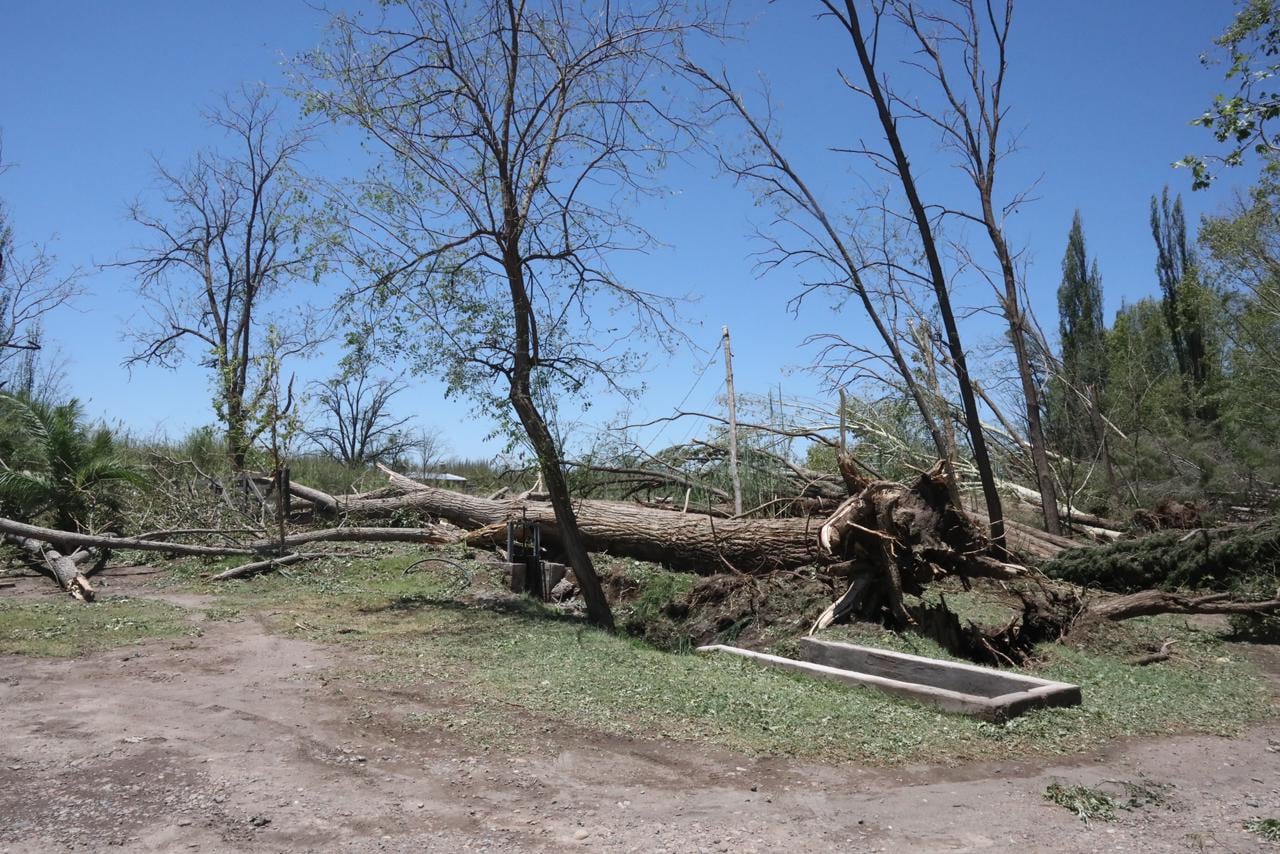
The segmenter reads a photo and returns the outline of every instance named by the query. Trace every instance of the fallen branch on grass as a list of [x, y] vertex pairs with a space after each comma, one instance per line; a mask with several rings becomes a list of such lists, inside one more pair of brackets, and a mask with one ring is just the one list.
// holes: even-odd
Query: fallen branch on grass
[[1137, 617], [1164, 614], [1261, 614], [1280, 613], [1280, 589], [1272, 599], [1260, 600], [1243, 599], [1229, 593], [1219, 593], [1197, 596], [1190, 596], [1155, 590], [1147, 590], [1132, 594], [1106, 599], [1090, 605], [1085, 611], [1085, 616], [1110, 621], [1117, 621]]
[[[93, 570], [82, 570], [79, 565], [93, 556], [87, 551], [79, 551], [68, 558], [61, 550], [98, 548], [104, 556], [108, 550], [136, 550], [197, 557], [258, 556], [314, 542], [405, 542], [423, 544], [442, 544], [454, 541], [454, 536], [435, 528], [386, 528], [344, 527], [291, 534], [282, 539], [261, 539], [245, 545], [212, 546], [188, 544], [135, 537], [122, 537], [84, 534], [56, 530], [0, 518], [0, 538], [22, 549], [33, 561], [47, 570], [62, 588], [76, 598], [91, 602], [95, 592], [87, 577]], [[220, 573], [214, 580], [247, 576], [318, 555], [307, 552], [308, 557], [293, 555], [276, 556]]]
[[[283, 542], [286, 547], [294, 546], [315, 542], [401, 542], [423, 544], [443, 544], [452, 542], [457, 538], [437, 528], [338, 527], [292, 534], [285, 537]], [[279, 544], [281, 540], [260, 540], [251, 544], [250, 548], [256, 551], [266, 551]]]
[[300, 552], [245, 564], [226, 570], [210, 577], [210, 581], [221, 581], [248, 577], [309, 560], [331, 557], [328, 553], [310, 552]]

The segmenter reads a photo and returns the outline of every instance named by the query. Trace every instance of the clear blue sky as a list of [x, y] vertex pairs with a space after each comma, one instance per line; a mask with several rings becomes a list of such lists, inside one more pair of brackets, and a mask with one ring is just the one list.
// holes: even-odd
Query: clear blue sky
[[[151, 155], [175, 165], [212, 140], [198, 113], [212, 98], [250, 80], [280, 85], [284, 59], [318, 43], [325, 17], [302, 0], [228, 0], [201, 4], [136, 0], [114, 3], [66, 0], [8, 1], [0, 55], [0, 127], [10, 171], [0, 177], [0, 196], [7, 202], [20, 240], [48, 241], [65, 265], [87, 268], [122, 257], [144, 236], [124, 218], [125, 205], [152, 186]], [[1015, 23], [1008, 98], [1023, 146], [1002, 175], [1007, 192], [1038, 180], [1037, 199], [1013, 224], [1014, 240], [1029, 251], [1033, 306], [1047, 330], [1056, 330], [1055, 288], [1072, 211], [1083, 212], [1089, 251], [1100, 260], [1109, 317], [1120, 304], [1154, 292], [1154, 251], [1148, 225], [1148, 199], [1166, 183], [1184, 194], [1192, 223], [1249, 177], [1229, 174], [1212, 192], [1190, 194], [1187, 173], [1170, 169], [1171, 161], [1209, 146], [1208, 134], [1187, 124], [1222, 88], [1221, 67], [1204, 69], [1198, 59], [1235, 10], [1228, 0], [1022, 0]], [[753, 270], [750, 228], [763, 214], [707, 162], [693, 161], [670, 170], [671, 200], [646, 206], [639, 215], [669, 249], [625, 262], [624, 272], [646, 287], [699, 296], [686, 311], [694, 340], [711, 349], [724, 323], [733, 330], [738, 390], [762, 394], [781, 385], [789, 396], [818, 397], [818, 381], [801, 370], [815, 355], [799, 345], [809, 333], [835, 329], [853, 337], [867, 333], [856, 313], [833, 314], [817, 301], [794, 318], [784, 308], [798, 280], [786, 270], [758, 280]], [[722, 60], [743, 83], [762, 74], [780, 107], [785, 137], [832, 203], [847, 201], [862, 187], [865, 163], [824, 154], [824, 147], [877, 136], [853, 97], [841, 91], [834, 71], [847, 51], [830, 24], [814, 22], [811, 2], [740, 3], [738, 13], [758, 17], [745, 42], [726, 51]], [[66, 357], [70, 388], [96, 417], [122, 421], [140, 435], [160, 431], [177, 437], [192, 427], [213, 422], [206, 377], [197, 369], [121, 368], [129, 349], [120, 332], [139, 307], [127, 272], [107, 269], [86, 278], [87, 296], [49, 322], [47, 334]], [[442, 401], [439, 384], [419, 377], [398, 408], [441, 430], [454, 453], [481, 454], [498, 450], [482, 440], [490, 425], [471, 422], [467, 404]], [[649, 391], [631, 410], [635, 420], [665, 415], [683, 398], [710, 351], [658, 359], [645, 379]], [[948, 158], [921, 139], [912, 155], [926, 192], [954, 192], [957, 182]], [[333, 147], [315, 152], [310, 167], [332, 177], [352, 167]], [[720, 377], [711, 377], [689, 398], [688, 407], [709, 407]], [[615, 416], [618, 402], [605, 397], [585, 417], [594, 425]], [[303, 378], [325, 373], [333, 357], [330, 352], [297, 369]], [[979, 324], [970, 335], [976, 345], [991, 330]]]

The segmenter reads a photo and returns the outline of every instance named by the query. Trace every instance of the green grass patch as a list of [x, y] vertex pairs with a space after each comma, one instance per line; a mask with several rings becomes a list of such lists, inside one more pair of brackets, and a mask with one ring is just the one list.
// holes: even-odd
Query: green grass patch
[[[1270, 687], [1250, 664], [1230, 651], [1216, 635], [1164, 617], [1135, 620], [1077, 646], [1046, 646], [1030, 673], [1081, 684], [1085, 702], [1078, 708], [1036, 711], [1001, 724], [954, 716], [873, 691], [817, 681], [730, 657], [672, 653], [632, 636], [603, 634], [560, 612], [503, 592], [497, 568], [458, 546], [436, 551], [391, 550], [373, 559], [318, 561], [295, 571], [213, 585], [186, 574], [175, 583], [219, 596], [218, 607], [260, 614], [274, 630], [315, 641], [347, 644], [372, 657], [373, 665], [353, 675], [374, 690], [384, 688], [412, 698], [415, 725], [458, 731], [477, 743], [505, 743], [509, 749], [538, 750], [537, 729], [572, 727], [602, 734], [711, 743], [754, 754], [781, 754], [882, 764], [916, 761], [952, 763], [981, 758], [1080, 753], [1118, 737], [1161, 735], [1181, 731], [1230, 735], [1273, 712]], [[829, 631], [825, 636], [951, 659], [929, 640], [856, 625]], [[618, 612], [632, 616], [663, 610], [693, 581], [657, 576], [657, 588], [636, 587]], [[1171, 636], [1180, 639], [1173, 660], [1141, 669], [1125, 662], [1130, 651]], [[793, 618], [788, 635], [766, 643], [783, 652], [801, 630]], [[636, 565], [625, 571], [640, 578], [659, 571]], [[974, 601], [971, 609], [992, 609], [991, 603]]]
[[182, 609], [161, 602], [121, 597], [102, 597], [90, 605], [67, 599], [38, 603], [0, 602], [0, 653], [61, 657], [72, 656], [124, 646], [150, 638], [183, 635], [194, 631], [184, 618]]
[[1049, 783], [1044, 793], [1044, 799], [1073, 813], [1087, 824], [1094, 820], [1113, 821], [1115, 817], [1116, 804], [1110, 796], [1098, 788], [1081, 785], [1065, 786], [1057, 782]]
[[1272, 843], [1280, 843], [1280, 819], [1274, 818], [1260, 818], [1246, 822], [1244, 828], [1249, 831]]
[[232, 606], [218, 606], [204, 610], [205, 619], [211, 621], [236, 621], [242, 619], [243, 612], [241, 608]]

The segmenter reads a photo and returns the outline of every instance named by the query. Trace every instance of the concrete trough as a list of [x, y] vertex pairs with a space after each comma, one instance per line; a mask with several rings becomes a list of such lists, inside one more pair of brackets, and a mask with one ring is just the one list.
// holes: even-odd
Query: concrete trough
[[755, 660], [766, 666], [790, 670], [823, 679], [868, 687], [955, 713], [979, 717], [988, 720], [1005, 720], [1035, 708], [1075, 706], [1082, 701], [1080, 686], [963, 663], [947, 661], [840, 642], [806, 638], [800, 640], [803, 661], [724, 645], [700, 646], [699, 652], [722, 652]]

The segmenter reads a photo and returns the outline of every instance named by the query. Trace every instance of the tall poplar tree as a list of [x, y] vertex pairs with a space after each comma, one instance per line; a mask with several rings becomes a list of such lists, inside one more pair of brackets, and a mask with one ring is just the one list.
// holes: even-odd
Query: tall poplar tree
[[1212, 420], [1212, 407], [1206, 396], [1206, 388], [1218, 360], [1209, 328], [1212, 298], [1199, 274], [1196, 257], [1188, 245], [1185, 220], [1180, 194], [1171, 201], [1167, 185], [1159, 198], [1153, 196], [1151, 202], [1151, 227], [1157, 250], [1156, 271], [1162, 295], [1162, 303], [1173, 349], [1188, 399], [1194, 403], [1187, 411], [1205, 420]]
[[1096, 260], [1090, 262], [1087, 255], [1081, 215], [1077, 210], [1073, 220], [1062, 265], [1062, 279], [1058, 290], [1059, 326], [1062, 356], [1062, 368], [1051, 416], [1057, 441], [1064, 450], [1074, 454], [1091, 452], [1103, 438], [1092, 426], [1097, 419], [1091, 417], [1091, 401], [1099, 401], [1106, 383], [1107, 369], [1101, 279]]

